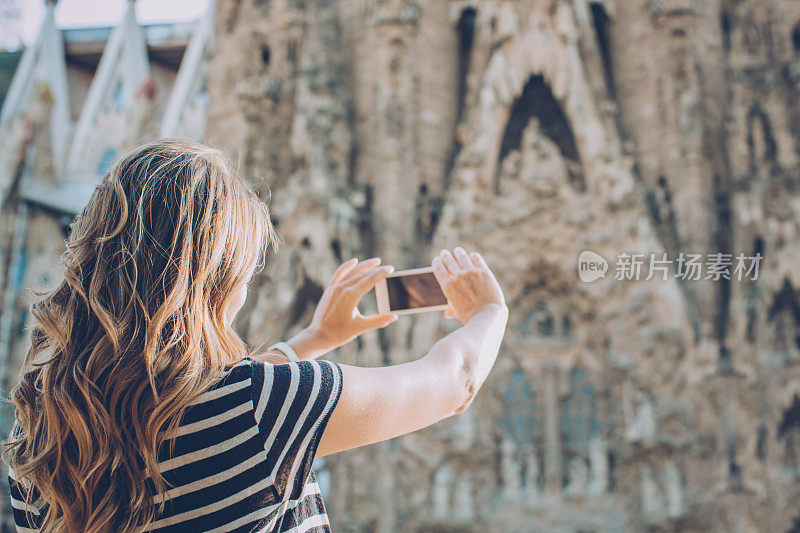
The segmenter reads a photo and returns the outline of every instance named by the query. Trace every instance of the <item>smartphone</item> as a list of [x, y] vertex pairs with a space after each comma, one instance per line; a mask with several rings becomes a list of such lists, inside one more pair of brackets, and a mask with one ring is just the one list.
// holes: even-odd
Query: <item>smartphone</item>
[[447, 299], [443, 293], [431, 267], [423, 267], [395, 272], [375, 285], [378, 313], [383, 314], [389, 313], [402, 314], [408, 314], [447, 309]]

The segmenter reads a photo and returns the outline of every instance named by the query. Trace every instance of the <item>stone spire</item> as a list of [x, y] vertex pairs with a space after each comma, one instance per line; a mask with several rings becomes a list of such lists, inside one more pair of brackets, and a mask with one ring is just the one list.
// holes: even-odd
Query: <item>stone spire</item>
[[[125, 12], [119, 25], [114, 28], [106, 45], [81, 113], [70, 150], [66, 168], [66, 175], [70, 176], [81, 173], [81, 164], [99, 112], [107, 100], [116, 98], [123, 108], [130, 107], [138, 90], [150, 76], [150, 70], [144, 33], [135, 16], [135, 0], [128, 0]], [[113, 89], [118, 86], [121, 91], [117, 94]]]
[[52, 107], [50, 115], [50, 129], [53, 163], [56, 171], [60, 170], [67, 148], [67, 141], [71, 126], [69, 98], [63, 37], [61, 31], [55, 26], [54, 11], [58, 0], [47, 0], [45, 14], [34, 44], [25, 50], [0, 113], [0, 129], [7, 132], [13, 119], [26, 111], [37, 88], [42, 84], [46, 84], [52, 97]]
[[205, 13], [198, 22], [194, 33], [185, 53], [169, 98], [160, 127], [160, 136], [165, 137], [179, 135], [184, 133], [183, 115], [187, 107], [196, 100], [199, 94], [203, 89], [207, 75], [208, 57], [213, 44], [214, 26], [214, 15], [216, 7], [214, 0], [208, 0]]

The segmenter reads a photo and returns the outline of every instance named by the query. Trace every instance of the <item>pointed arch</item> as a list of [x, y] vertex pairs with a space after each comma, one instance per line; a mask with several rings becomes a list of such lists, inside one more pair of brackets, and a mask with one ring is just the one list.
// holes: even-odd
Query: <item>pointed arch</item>
[[775, 345], [781, 351], [777, 354], [786, 357], [793, 353], [800, 353], [800, 290], [794, 288], [790, 281], [786, 277], [780, 290], [774, 295], [770, 306], [767, 312], [767, 320], [774, 325]]
[[747, 136], [746, 140], [748, 149], [750, 172], [754, 174], [757, 171], [759, 164], [766, 163], [770, 165], [776, 164], [777, 150], [777, 144], [773, 134], [771, 122], [768, 115], [757, 102], [753, 102], [748, 113], [747, 120]]
[[581, 165], [581, 160], [572, 126], [560, 103], [555, 97], [550, 87], [541, 74], [535, 74], [530, 77], [524, 87], [520, 96], [513, 102], [503, 134], [494, 177], [494, 193], [500, 195], [500, 170], [504, 159], [510, 152], [520, 149], [525, 128], [534, 117], [538, 120], [541, 133], [555, 142], [561, 154], [568, 162], [570, 184], [578, 190], [584, 191], [586, 186]]

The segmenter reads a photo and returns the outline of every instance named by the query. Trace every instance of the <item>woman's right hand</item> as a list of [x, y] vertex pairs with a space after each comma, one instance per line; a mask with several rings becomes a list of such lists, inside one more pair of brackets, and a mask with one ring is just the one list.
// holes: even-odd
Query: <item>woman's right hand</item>
[[329, 285], [325, 290], [316, 309], [310, 325], [306, 329], [314, 342], [308, 343], [317, 346], [316, 357], [349, 342], [368, 330], [382, 328], [397, 320], [398, 316], [394, 313], [362, 315], [356, 306], [364, 295], [375, 287], [377, 283], [393, 272], [394, 267], [389, 265], [380, 266], [381, 259], [376, 257], [359, 263], [356, 258], [342, 263], [334, 273]]
[[461, 247], [456, 247], [452, 253], [444, 248], [432, 261], [433, 272], [443, 291], [448, 301], [448, 307], [444, 315], [449, 318], [457, 318], [464, 324], [481, 309], [488, 305], [495, 305], [504, 309], [506, 305], [503, 293], [494, 275], [481, 255], [477, 252], [468, 253]]

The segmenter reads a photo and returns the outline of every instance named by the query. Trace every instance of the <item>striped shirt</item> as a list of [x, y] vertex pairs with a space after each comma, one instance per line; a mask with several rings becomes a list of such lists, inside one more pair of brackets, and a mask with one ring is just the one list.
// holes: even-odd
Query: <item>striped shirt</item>
[[[342, 391], [342, 373], [338, 363], [324, 360], [307, 360], [275, 365], [246, 358], [224, 373], [222, 380], [190, 404], [174, 436], [175, 450], [170, 456], [167, 440], [159, 453], [159, 468], [171, 488], [164, 493], [156, 495], [155, 502], [165, 496], [166, 504], [147, 530], [161, 533], [210, 531], [319, 533], [331, 531], [328, 516], [312, 466], [319, 441]], [[28, 505], [11, 470], [9, 478], [13, 511], [18, 531], [38, 531], [45, 510]], [[32, 495], [35, 500], [39, 495], [34, 486]]]

